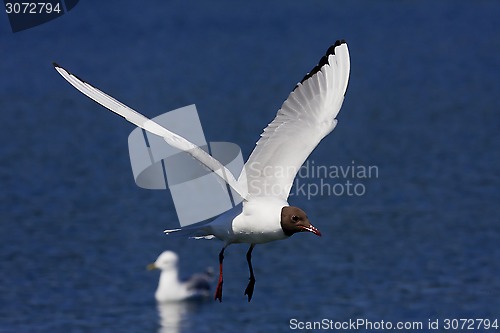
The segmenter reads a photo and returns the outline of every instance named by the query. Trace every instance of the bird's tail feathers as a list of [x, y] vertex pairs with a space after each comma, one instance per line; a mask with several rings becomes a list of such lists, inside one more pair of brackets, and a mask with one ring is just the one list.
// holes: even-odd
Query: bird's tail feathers
[[209, 227], [205, 225], [199, 226], [190, 226], [182, 228], [164, 230], [165, 234], [171, 237], [187, 237], [195, 239], [213, 239], [215, 236], [211, 232]]

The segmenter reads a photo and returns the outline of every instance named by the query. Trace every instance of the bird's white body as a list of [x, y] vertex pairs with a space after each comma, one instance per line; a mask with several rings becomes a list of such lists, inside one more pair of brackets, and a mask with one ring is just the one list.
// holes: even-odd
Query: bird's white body
[[[275, 197], [257, 197], [251, 199], [243, 204], [242, 208], [236, 207], [231, 211], [222, 215], [218, 218], [204, 227], [203, 230], [228, 244], [237, 243], [243, 243], [258, 244], [288, 238], [284, 233], [280, 224], [280, 217], [282, 208], [289, 205], [287, 202]], [[238, 215], [234, 216], [239, 211]]]
[[177, 268], [169, 270], [161, 270], [158, 286], [155, 292], [155, 299], [159, 302], [172, 302], [184, 300], [188, 299], [192, 297], [194, 293], [193, 291], [187, 289], [184, 282], [179, 281]]

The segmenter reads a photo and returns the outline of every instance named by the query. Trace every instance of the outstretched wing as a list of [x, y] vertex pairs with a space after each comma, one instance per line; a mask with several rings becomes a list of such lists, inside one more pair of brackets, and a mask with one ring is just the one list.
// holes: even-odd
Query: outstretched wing
[[222, 164], [198, 146], [179, 135], [170, 131], [162, 126], [101, 91], [90, 84], [79, 78], [55, 63], [54, 64], [55, 69], [72, 85], [78, 90], [96, 102], [124, 118], [133, 124], [151, 133], [162, 137], [167, 143], [173, 147], [190, 154], [203, 165], [210, 169], [222, 179], [243, 198], [246, 198], [247, 193], [245, 188], [237, 182], [232, 173]]
[[338, 41], [327, 50], [326, 55], [322, 57], [318, 65], [299, 82], [282, 106], [275, 118], [264, 130], [256, 146], [245, 165], [245, 171], [238, 180], [241, 184], [247, 183], [249, 196], [272, 196], [287, 200], [294, 179], [299, 169], [310, 154], [323, 138], [334, 129], [337, 123], [336, 117], [343, 102], [348, 83], [350, 68], [350, 62], [348, 49], [346, 41]]

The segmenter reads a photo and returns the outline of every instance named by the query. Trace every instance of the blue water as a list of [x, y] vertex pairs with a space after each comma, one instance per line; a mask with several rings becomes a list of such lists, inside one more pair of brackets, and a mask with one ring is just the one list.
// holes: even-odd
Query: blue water
[[[500, 89], [500, 1], [274, 1], [150, 2], [140, 5], [135, 1], [109, 1], [103, 4], [82, 0], [72, 11], [49, 23], [13, 35], [5, 15], [0, 15], [0, 124], [0, 332], [161, 332], [267, 332], [290, 332], [289, 320], [316, 321], [325, 318], [337, 321], [361, 318], [389, 321], [458, 318], [500, 318], [500, 155], [500, 104], [498, 96]], [[364, 195], [293, 196], [290, 201], [306, 210], [312, 222], [323, 232], [323, 238], [301, 234], [288, 240], [255, 247], [256, 291], [250, 304], [243, 295], [248, 276], [245, 258], [246, 246], [231, 246], [226, 250], [224, 303], [176, 304], [158, 310], [153, 295], [159, 274], [144, 269], [165, 248], [179, 252], [182, 276], [216, 265], [220, 242], [168, 239], [161, 232], [178, 224], [170, 192], [138, 189], [133, 180], [126, 141], [133, 126], [74, 91], [51, 67], [53, 60], [150, 117], [190, 104], [196, 103], [207, 140], [235, 142], [248, 157], [261, 131], [302, 76], [312, 68], [329, 45], [341, 37], [348, 41], [351, 55], [351, 80], [337, 128], [309, 157], [318, 165], [372, 165], [378, 167], [378, 176], [359, 180], [366, 190]], [[160, 325], [162, 312], [169, 324]]]

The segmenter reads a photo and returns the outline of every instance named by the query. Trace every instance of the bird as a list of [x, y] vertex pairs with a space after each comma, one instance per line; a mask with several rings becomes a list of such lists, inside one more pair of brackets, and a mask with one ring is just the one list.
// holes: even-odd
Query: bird
[[298, 82], [273, 119], [266, 127], [244, 166], [238, 179], [221, 163], [198, 146], [146, 117], [74, 75], [54, 62], [54, 67], [68, 82], [85, 95], [139, 127], [162, 138], [170, 145], [187, 153], [227, 183], [234, 193], [242, 199], [242, 203], [206, 224], [188, 226], [183, 228], [164, 230], [167, 235], [189, 236], [198, 239], [219, 239], [224, 243], [219, 253], [219, 276], [214, 298], [222, 303], [223, 269], [224, 250], [231, 244], [243, 243], [250, 244], [246, 256], [250, 277], [244, 293], [251, 302], [256, 281], [252, 265], [252, 251], [256, 245], [278, 240], [286, 239], [297, 233], [306, 231], [321, 237], [321, 232], [311, 224], [306, 213], [300, 208], [289, 205], [288, 198], [295, 177], [299, 169], [321, 140], [337, 126], [337, 116], [342, 106], [347, 89], [350, 72], [350, 58], [346, 40], [338, 40], [329, 47], [316, 66]]
[[173, 302], [188, 300], [205, 298], [210, 295], [211, 283], [213, 279], [213, 269], [209, 268], [204, 272], [195, 274], [183, 281], [179, 280], [178, 271], [178, 255], [172, 251], [163, 251], [158, 257], [154, 263], [147, 265], [147, 270], [152, 270], [157, 269], [161, 270], [158, 286], [155, 292], [155, 298], [158, 303]]

